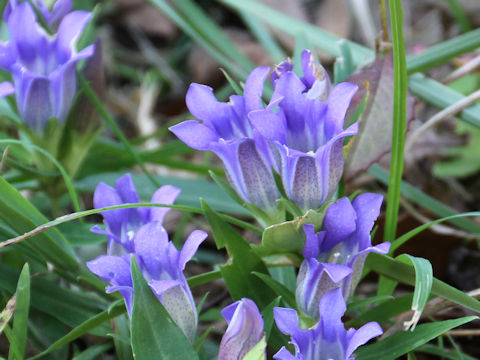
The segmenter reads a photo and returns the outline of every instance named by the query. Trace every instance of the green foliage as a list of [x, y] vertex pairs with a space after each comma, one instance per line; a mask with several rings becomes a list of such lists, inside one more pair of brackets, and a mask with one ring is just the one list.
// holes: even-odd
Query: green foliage
[[440, 321], [432, 323], [419, 325], [414, 331], [403, 331], [395, 334], [377, 343], [363, 347], [356, 351], [358, 360], [380, 359], [385, 360], [395, 359], [411, 351], [433, 339], [451, 329], [477, 319], [476, 315], [452, 320]]
[[131, 263], [132, 278], [134, 286], [134, 297], [131, 321], [131, 340], [133, 355], [136, 360], [167, 359], [199, 359], [193, 348], [192, 344], [188, 341], [181, 329], [177, 326], [161, 303], [151, 290], [144, 278], [134, 258], [132, 256]]

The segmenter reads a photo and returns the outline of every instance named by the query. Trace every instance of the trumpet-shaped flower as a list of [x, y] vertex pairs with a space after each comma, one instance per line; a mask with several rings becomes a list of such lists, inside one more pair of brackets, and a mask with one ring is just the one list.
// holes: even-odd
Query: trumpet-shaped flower
[[15, 6], [8, 18], [8, 27], [11, 37], [8, 43], [0, 45], [0, 67], [12, 74], [15, 91], [17, 106], [24, 122], [32, 129], [36, 131], [42, 131], [50, 118], [55, 118], [63, 122], [69, 113], [76, 93], [76, 65], [79, 60], [90, 57], [95, 49], [92, 44], [77, 53], [76, 43], [92, 14], [84, 11], [73, 11], [62, 18], [56, 36], [49, 36], [39, 24], [36, 19], [34, 10], [28, 2], [23, 2]]
[[[134, 253], [134, 238], [137, 231], [144, 225], [152, 221], [156, 221], [161, 224], [165, 216], [170, 209], [167, 207], [140, 207], [136, 208], [130, 208], [110, 210], [102, 212], [106, 226], [106, 231], [94, 226], [91, 230], [97, 233], [107, 235], [109, 242], [108, 254], [113, 255], [120, 255], [126, 252], [129, 253]], [[136, 191], [132, 178], [129, 173], [117, 179], [114, 188], [102, 182], [95, 189], [93, 202], [96, 209], [130, 203], [140, 203], [140, 199]], [[165, 185], [158, 189], [152, 196], [151, 203], [160, 204], [171, 205], [180, 193], [180, 189], [170, 185]]]
[[261, 108], [261, 96], [264, 82], [270, 71], [267, 67], [261, 67], [252, 71], [245, 83], [244, 96], [232, 95], [228, 103], [219, 102], [215, 97], [211, 88], [200, 84], [192, 84], [189, 89], [186, 98], [187, 107], [194, 116], [202, 121], [191, 120], [183, 122], [170, 128], [175, 135], [189, 146], [198, 150], [210, 150], [220, 157], [223, 162], [229, 182], [244, 201], [266, 209], [270, 209], [276, 207], [276, 200], [280, 198], [271, 169], [271, 159], [269, 150], [265, 141], [252, 126], [247, 116], [250, 111]]
[[320, 320], [314, 327], [307, 329], [300, 329], [297, 312], [293, 309], [281, 308], [274, 308], [274, 315], [277, 326], [281, 332], [291, 336], [292, 342], [295, 349], [295, 355], [293, 355], [284, 347], [274, 355], [274, 359], [281, 360], [349, 360], [353, 359], [352, 354], [357, 348], [383, 332], [379, 324], [375, 322], [371, 322], [366, 324], [357, 330], [353, 329], [346, 330], [341, 319], [346, 309], [346, 305], [340, 289], [334, 289], [324, 294], [319, 305]]
[[329, 93], [330, 83], [325, 71], [320, 65], [315, 63], [309, 52], [304, 52], [302, 58], [304, 76], [300, 79], [286, 63], [274, 72], [273, 81], [275, 89], [270, 103], [266, 108], [252, 111], [248, 114], [250, 121], [258, 132], [269, 141], [273, 154], [275, 169], [279, 172], [287, 196], [304, 211], [318, 208], [333, 195], [343, 172], [343, 141], [345, 137], [355, 135], [358, 130], [357, 122], [344, 130], [344, 120], [351, 100], [357, 89], [357, 85], [346, 82], [338, 84]]
[[296, 289], [296, 300], [299, 311], [317, 322], [320, 318], [319, 309], [319, 304], [320, 300], [327, 291], [341, 287], [342, 281], [352, 273], [352, 269], [348, 266], [335, 264], [319, 263], [316, 258], [306, 258], [301, 266], [297, 276]]
[[313, 225], [309, 224], [303, 225], [306, 236], [306, 242], [303, 252], [305, 259], [315, 259], [319, 262], [325, 262], [346, 265], [354, 271], [342, 281], [343, 292], [346, 300], [352, 295], [361, 275], [365, 259], [370, 252], [387, 253], [391, 244], [387, 242], [376, 246], [372, 246], [370, 233], [379, 214], [383, 198], [382, 194], [366, 193], [356, 197], [352, 204], [347, 196], [340, 199], [330, 205], [326, 211], [323, 223], [323, 230], [315, 234]]
[[[71, 11], [72, 7], [72, 0], [57, 0], [51, 7], [45, 3], [45, 0], [32, 0], [32, 2], [46, 22], [48, 26], [54, 29], [57, 29], [62, 19], [66, 15]], [[4, 21], [8, 21], [8, 19], [11, 13], [19, 4], [19, 0], [9, 0], [6, 6], [4, 11], [3, 16]]]
[[[196, 309], [192, 294], [183, 273], [186, 263], [193, 257], [199, 246], [207, 236], [205, 232], [197, 230], [191, 233], [187, 239], [181, 251], [177, 250], [172, 242], [168, 238], [168, 234], [159, 221], [152, 221], [141, 227], [135, 235], [132, 249], [141, 270], [151, 289], [164, 306], [172, 318], [190, 340], [194, 339], [198, 321]], [[109, 293], [117, 291], [121, 293], [125, 300], [128, 312], [131, 314], [133, 303], [133, 288], [130, 267], [130, 254], [124, 254], [123, 256], [103, 255], [87, 263], [87, 267], [103, 280], [112, 284], [105, 289]]]
[[240, 360], [256, 345], [260, 342], [264, 334], [264, 321], [255, 303], [251, 299], [244, 298], [223, 309], [221, 313], [228, 323], [228, 327], [221, 341], [218, 356], [218, 360]]

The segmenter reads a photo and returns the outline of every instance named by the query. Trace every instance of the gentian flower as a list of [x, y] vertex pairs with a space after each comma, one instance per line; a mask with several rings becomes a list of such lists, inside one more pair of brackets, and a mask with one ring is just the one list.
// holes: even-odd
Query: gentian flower
[[258, 344], [264, 335], [264, 321], [255, 303], [251, 300], [247, 298], [242, 299], [224, 308], [221, 313], [228, 323], [228, 327], [221, 341], [218, 356], [218, 360], [241, 360], [254, 346]]
[[65, 120], [69, 112], [76, 94], [76, 65], [79, 60], [91, 57], [95, 48], [91, 45], [78, 52], [75, 47], [76, 43], [88, 21], [91, 17], [91, 13], [83, 11], [75, 11], [68, 14], [61, 20], [57, 34], [53, 37], [47, 34], [36, 20], [34, 11], [28, 2], [24, 2], [17, 5], [12, 11], [8, 19], [8, 27], [11, 37], [9, 43], [0, 45], [0, 67], [12, 74], [18, 108], [23, 121], [32, 129], [36, 131], [42, 131], [50, 118], [56, 118], [61, 122]]
[[[57, 0], [53, 5], [53, 7], [51, 7], [45, 3], [45, 0], [32, 0], [32, 2], [38, 10], [50, 28], [57, 29], [62, 19], [66, 15], [71, 11], [72, 7], [72, 0]], [[3, 19], [7, 22], [9, 17], [11, 13], [19, 4], [19, 0], [9, 0], [4, 10], [3, 15]]]
[[303, 52], [302, 61], [304, 75], [301, 79], [285, 64], [274, 72], [273, 79], [275, 90], [269, 105], [265, 108], [249, 112], [248, 116], [251, 122], [261, 135], [269, 141], [273, 153], [275, 170], [280, 174], [285, 191], [289, 199], [305, 211], [318, 208], [333, 195], [343, 172], [343, 141], [345, 137], [355, 135], [358, 130], [357, 122], [344, 130], [344, 119], [351, 100], [358, 87], [354, 84], [346, 82], [338, 84], [329, 93], [330, 83], [325, 71], [320, 65], [315, 63], [309, 52]]
[[[173, 243], [169, 241], [167, 232], [159, 221], [152, 221], [141, 227], [137, 232], [134, 238], [134, 246], [133, 253], [142, 272], [150, 287], [172, 318], [185, 334], [187, 338], [193, 341], [198, 323], [198, 319], [195, 305], [192, 294], [183, 273], [186, 264], [193, 256], [201, 243], [207, 236], [206, 232], [197, 230], [191, 233], [187, 239], [181, 251], [177, 250]], [[122, 256], [102, 255], [86, 264], [89, 269], [103, 280], [113, 285], [105, 287], [108, 293], [119, 291], [124, 298], [128, 312], [131, 314], [133, 305], [133, 287], [130, 269], [130, 253]]]
[[387, 253], [391, 244], [387, 242], [372, 247], [370, 233], [379, 214], [383, 199], [382, 195], [371, 193], [359, 194], [351, 204], [348, 197], [342, 198], [331, 204], [326, 210], [323, 222], [323, 230], [315, 234], [313, 225], [307, 223], [303, 226], [306, 236], [306, 242], [303, 253], [306, 260], [315, 259], [319, 262], [324, 262], [345, 265], [353, 270], [352, 274], [344, 279], [342, 286], [345, 300], [351, 296], [360, 279], [365, 259], [370, 252]]
[[[134, 237], [136, 232], [144, 225], [152, 221], [156, 221], [161, 224], [165, 216], [170, 209], [158, 207], [140, 207], [136, 208], [119, 209], [102, 212], [106, 226], [106, 230], [101, 229], [95, 225], [91, 230], [97, 233], [107, 235], [108, 239], [108, 254], [113, 255], [119, 255], [134, 252]], [[96, 209], [128, 203], [140, 203], [140, 199], [136, 191], [132, 178], [129, 173], [117, 179], [114, 188], [102, 182], [95, 189], [93, 202]], [[158, 189], [152, 196], [151, 203], [171, 205], [180, 193], [180, 189], [170, 185], [165, 185]]]
[[301, 266], [297, 276], [296, 289], [296, 300], [299, 311], [317, 322], [320, 318], [319, 309], [319, 304], [320, 300], [326, 292], [341, 286], [341, 282], [352, 273], [352, 269], [348, 266], [335, 264], [319, 263], [316, 258], [311, 257], [305, 259]]
[[351, 360], [355, 358], [351, 356], [357, 348], [383, 332], [379, 324], [375, 322], [371, 322], [366, 324], [357, 330], [353, 329], [346, 330], [341, 319], [346, 309], [346, 304], [340, 289], [335, 289], [326, 293], [322, 298], [319, 305], [320, 320], [314, 327], [307, 329], [300, 329], [297, 312], [292, 309], [274, 307], [274, 315], [277, 326], [281, 332], [291, 336], [292, 342], [295, 349], [295, 355], [293, 355], [284, 347], [274, 355], [274, 359], [281, 360]]
[[210, 87], [194, 83], [190, 87], [186, 96], [187, 107], [193, 115], [202, 121], [191, 120], [183, 122], [170, 128], [175, 135], [189, 146], [198, 150], [210, 150], [221, 158], [230, 184], [245, 202], [250, 203], [267, 210], [272, 209], [276, 206], [276, 200], [281, 197], [275, 183], [271, 168], [271, 157], [270, 152], [265, 141], [252, 126], [247, 116], [250, 111], [261, 108], [261, 96], [264, 82], [269, 72], [268, 66], [254, 69], [246, 81], [244, 89], [244, 96], [232, 95], [228, 103], [218, 102]]

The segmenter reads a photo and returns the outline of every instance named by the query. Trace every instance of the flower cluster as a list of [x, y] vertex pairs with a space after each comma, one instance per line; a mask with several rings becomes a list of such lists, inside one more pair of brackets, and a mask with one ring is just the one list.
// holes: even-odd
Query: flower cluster
[[93, 55], [94, 49], [93, 44], [77, 52], [76, 44], [92, 14], [85, 11], [71, 11], [71, 1], [62, 0], [57, 2], [51, 11], [41, 0], [32, 1], [38, 8], [39, 12], [44, 18], [48, 25], [57, 30], [53, 36], [49, 35], [37, 20], [35, 12], [28, 1], [19, 3], [11, 0], [8, 4], [4, 17], [7, 21], [10, 37], [9, 43], [0, 44], [0, 68], [11, 73], [13, 84], [7, 83], [0, 84], [0, 97], [15, 93], [17, 106], [23, 121], [33, 130], [39, 132], [43, 131], [49, 119], [54, 118], [61, 122], [66, 119], [70, 111], [76, 92], [76, 66], [79, 61]]
[[254, 204], [268, 211], [274, 209], [280, 196], [271, 170], [279, 172], [287, 197], [304, 211], [318, 208], [333, 195], [343, 172], [343, 141], [345, 137], [355, 135], [358, 129], [357, 123], [344, 130], [344, 118], [352, 98], [358, 87], [350, 83], [341, 83], [332, 88], [326, 71], [315, 61], [309, 50], [302, 53], [303, 77], [299, 78], [293, 71], [293, 65], [289, 62], [281, 63], [271, 75], [274, 91], [269, 103], [265, 108], [262, 103], [263, 84], [271, 70], [267, 67], [259, 67], [252, 71], [245, 84], [243, 96], [232, 96], [228, 103], [218, 102], [215, 98], [212, 89], [204, 85], [192, 84], [187, 94], [186, 101], [190, 112], [203, 122], [190, 120], [169, 128], [190, 147], [200, 150], [212, 150], [222, 159], [230, 183], [245, 202]]
[[[133, 305], [133, 286], [130, 267], [131, 256], [134, 256], [144, 276], [152, 290], [165, 307], [172, 318], [190, 340], [194, 339], [197, 326], [197, 312], [192, 294], [183, 273], [186, 264], [194, 255], [197, 249], [207, 236], [205, 232], [197, 230], [191, 233], [180, 252], [173, 243], [169, 241], [167, 232], [162, 225], [164, 216], [168, 212], [169, 208], [127, 208], [106, 211], [102, 212], [106, 226], [106, 231], [94, 226], [93, 231], [107, 235], [109, 244], [107, 255], [102, 255], [87, 263], [88, 269], [110, 284], [106, 289], [109, 293], [119, 291], [125, 299], [128, 312], [131, 313]], [[118, 179], [115, 189], [103, 183], [98, 185], [94, 195], [94, 204], [96, 208], [140, 202], [131, 176], [127, 174]], [[162, 187], [156, 191], [152, 198], [152, 203], [171, 205], [181, 190], [168, 185]]]
[[[344, 117], [357, 87], [349, 82], [332, 86], [325, 70], [315, 62], [310, 51], [303, 51], [302, 58], [303, 77], [298, 77], [293, 71], [293, 63], [286, 61], [277, 66], [270, 79], [275, 91], [266, 107], [262, 101], [263, 85], [270, 72], [269, 68], [261, 67], [252, 71], [245, 84], [243, 96], [233, 95], [228, 103], [217, 102], [211, 88], [193, 83], [187, 94], [187, 105], [193, 115], [202, 121], [192, 120], [174, 126], [170, 129], [183, 141], [195, 149], [213, 151], [222, 159], [229, 181], [244, 201], [269, 211], [275, 210], [280, 194], [272, 171], [278, 172], [287, 197], [302, 210], [317, 209], [333, 196], [343, 171], [343, 140], [357, 132], [356, 123], [344, 130]], [[359, 328], [346, 330], [342, 320], [348, 301], [360, 279], [366, 257], [371, 252], [388, 253], [389, 243], [372, 246], [370, 233], [379, 214], [383, 199], [381, 195], [366, 193], [358, 196], [352, 201], [347, 197], [340, 198], [325, 209], [320, 231], [316, 232], [313, 224], [304, 224], [303, 229], [306, 238], [303, 254], [304, 260], [297, 275], [295, 296], [298, 309], [275, 307], [273, 313], [278, 330], [290, 336], [295, 354], [283, 347], [273, 357], [280, 360], [350, 360], [357, 348], [383, 332], [380, 325], [374, 321]], [[191, 341], [196, 332], [197, 316], [193, 298], [182, 271], [206, 236], [203, 231], [193, 231], [180, 252], [175, 248], [162, 225], [167, 208], [122, 208], [103, 212], [106, 229], [95, 227], [91, 230], [108, 236], [108, 255], [103, 255], [87, 264], [90, 270], [109, 283], [108, 292], [119, 291], [124, 297], [130, 313], [132, 306], [133, 289], [130, 271], [130, 258], [134, 256], [152, 290]], [[220, 343], [218, 360], [243, 359], [253, 351], [258, 358], [265, 343], [264, 320], [256, 304], [251, 299], [243, 298], [221, 311], [229, 326]], [[94, 193], [94, 204], [97, 209], [140, 201], [130, 176], [126, 175], [117, 180], [114, 188], [101, 182]], [[181, 190], [171, 186], [163, 186], [152, 196], [152, 203], [172, 204]], [[313, 323], [311, 328], [303, 328], [300, 323]]]

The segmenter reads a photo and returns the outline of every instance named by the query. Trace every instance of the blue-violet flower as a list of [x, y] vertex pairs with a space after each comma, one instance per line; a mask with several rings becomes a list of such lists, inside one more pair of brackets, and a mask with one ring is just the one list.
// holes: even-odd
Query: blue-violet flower
[[329, 93], [330, 83], [325, 71], [320, 65], [315, 63], [309, 50], [302, 53], [303, 76], [301, 79], [292, 71], [289, 63], [285, 63], [275, 70], [272, 77], [275, 89], [269, 105], [265, 108], [249, 112], [248, 116], [255, 129], [269, 141], [273, 153], [275, 170], [280, 174], [285, 191], [289, 199], [299, 206], [302, 210], [317, 209], [334, 194], [343, 171], [343, 141], [345, 137], [355, 135], [358, 130], [357, 122], [344, 130], [344, 121], [350, 102], [358, 87], [354, 84], [346, 82], [338, 84]]
[[299, 311], [317, 322], [320, 318], [319, 309], [319, 304], [320, 300], [327, 291], [341, 287], [342, 281], [352, 273], [352, 269], [348, 266], [335, 264], [323, 263], [319, 263], [316, 258], [311, 257], [305, 259], [300, 268], [297, 276], [296, 287], [296, 300]]
[[228, 323], [228, 327], [221, 341], [218, 356], [218, 360], [242, 360], [247, 353], [256, 345], [258, 344], [264, 335], [264, 321], [255, 303], [251, 300], [247, 298], [242, 299], [224, 308], [221, 313]]
[[[111, 210], [102, 212], [106, 226], [106, 231], [94, 226], [91, 230], [97, 233], [107, 235], [108, 239], [108, 255], [118, 255], [134, 252], [134, 237], [136, 232], [144, 225], [152, 221], [156, 221], [162, 223], [166, 213], [171, 209], [164, 207], [140, 207]], [[132, 178], [129, 173], [117, 179], [114, 188], [102, 182], [96, 188], [94, 194], [94, 206], [96, 209], [128, 203], [139, 203], [140, 199], [137, 194]], [[170, 185], [165, 185], [158, 189], [152, 196], [151, 203], [171, 205], [180, 193], [180, 189]]]
[[366, 193], [356, 197], [352, 204], [347, 196], [333, 203], [327, 208], [323, 222], [323, 230], [315, 234], [313, 225], [307, 224], [303, 226], [306, 236], [306, 242], [303, 252], [305, 259], [315, 259], [319, 262], [324, 262], [345, 265], [353, 270], [352, 274], [345, 278], [342, 286], [344, 295], [347, 300], [353, 293], [362, 273], [364, 262], [369, 252], [387, 253], [390, 247], [390, 243], [386, 242], [376, 246], [372, 246], [370, 233], [379, 214], [383, 198], [382, 194]]
[[[185, 265], [193, 256], [207, 235], [204, 231], [197, 230], [191, 233], [187, 239], [181, 251], [178, 251], [173, 243], [169, 241], [167, 232], [159, 221], [152, 221], [141, 227], [137, 232], [134, 238], [134, 254], [141, 270], [150, 287], [175, 322], [182, 330], [188, 339], [193, 341], [196, 332], [198, 321], [196, 308], [192, 294], [183, 272]], [[130, 254], [124, 254], [123, 256], [103, 255], [87, 263], [87, 267], [103, 280], [112, 284], [105, 289], [109, 293], [117, 291], [123, 295], [129, 314], [131, 314], [133, 303], [133, 288], [130, 267]]]
[[353, 329], [346, 330], [341, 319], [346, 310], [346, 304], [340, 289], [335, 289], [326, 293], [322, 298], [319, 305], [320, 320], [314, 327], [307, 329], [300, 329], [297, 312], [293, 309], [281, 308], [274, 308], [274, 315], [277, 326], [281, 332], [291, 336], [292, 342], [295, 349], [295, 355], [293, 355], [284, 347], [274, 355], [274, 359], [281, 360], [353, 360], [352, 354], [357, 348], [383, 332], [379, 324], [375, 322], [371, 322], [366, 324], [357, 330]]
[[93, 54], [94, 46], [90, 45], [77, 53], [76, 43], [88, 21], [91, 17], [91, 13], [83, 11], [75, 11], [68, 14], [61, 20], [57, 34], [53, 37], [47, 34], [36, 20], [34, 10], [28, 2], [24, 2], [17, 5], [12, 11], [8, 18], [8, 27], [11, 37], [9, 42], [5, 44], [0, 44], [0, 68], [11, 73], [15, 87], [16, 101], [22, 119], [30, 128], [36, 131], [42, 131], [50, 118], [57, 118], [60, 122], [65, 120], [70, 111], [76, 92], [76, 65], [79, 60], [87, 58]]
[[267, 210], [272, 209], [276, 206], [276, 200], [280, 198], [280, 194], [276, 186], [272, 172], [271, 156], [266, 142], [253, 127], [247, 116], [250, 111], [262, 108], [261, 97], [264, 82], [269, 73], [269, 67], [262, 67], [254, 69], [245, 82], [244, 96], [232, 95], [228, 103], [218, 102], [210, 87], [194, 83], [190, 87], [186, 96], [187, 107], [194, 116], [202, 121], [191, 120], [183, 122], [170, 128], [173, 133], [190, 147], [199, 150], [210, 150], [220, 157], [223, 162], [229, 182], [235, 190], [245, 202], [250, 203]]

